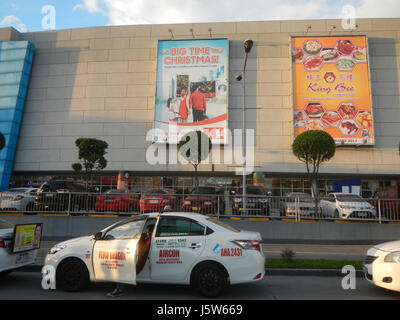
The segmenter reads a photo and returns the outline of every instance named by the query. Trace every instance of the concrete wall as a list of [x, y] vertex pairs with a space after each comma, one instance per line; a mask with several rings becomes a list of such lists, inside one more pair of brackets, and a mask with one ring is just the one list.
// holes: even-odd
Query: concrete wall
[[[291, 153], [292, 131], [292, 114], [289, 45], [289, 35], [305, 35], [307, 26], [312, 26], [307, 35], [367, 34], [369, 41], [376, 142], [376, 146], [372, 148], [339, 148], [334, 158], [320, 170], [328, 173], [377, 174], [398, 174], [400, 170], [398, 147], [400, 139], [399, 67], [400, 61], [400, 19], [359, 19], [357, 31], [351, 32], [341, 29], [341, 20], [280, 21], [164, 25], [116, 26], [24, 33], [18, 35], [20, 39], [32, 41], [37, 49], [14, 167], [15, 171], [43, 171], [70, 170], [71, 164], [77, 160], [77, 152], [74, 143], [75, 139], [83, 136], [104, 139], [111, 145], [107, 156], [109, 170], [152, 171], [164, 171], [193, 170], [191, 166], [162, 165], [150, 167], [145, 160], [145, 152], [149, 142], [145, 142], [145, 133], [152, 128], [156, 59], [156, 44], [158, 39], [171, 39], [170, 28], [175, 39], [192, 38], [191, 27], [196, 38], [205, 38], [214, 37], [227, 37], [230, 41], [230, 64], [229, 128], [241, 128], [242, 89], [241, 84], [234, 81], [234, 76], [241, 72], [243, 64], [243, 39], [253, 39], [255, 43], [248, 60], [246, 75], [247, 127], [256, 129], [256, 159], [257, 171], [274, 172], [305, 172], [304, 166]], [[16, 34], [12, 29], [0, 29], [0, 40], [7, 40]], [[215, 165], [215, 171], [234, 171], [230, 165]], [[211, 165], [202, 165], [200, 170], [211, 171]], [[332, 24], [336, 26], [335, 32], [330, 32]]]
[[[377, 224], [348, 224], [328, 222], [302, 222], [264, 221], [234, 220], [224, 219], [223, 222], [241, 230], [255, 231], [261, 234], [264, 242], [269, 243], [316, 243], [321, 244], [325, 243], [330, 244], [369, 244], [395, 240], [399, 240], [399, 225]], [[41, 222], [44, 224], [43, 231], [43, 238], [46, 240], [60, 240], [87, 235], [93, 234], [117, 221], [123, 220], [123, 218], [66, 216], [59, 217], [43, 216], [6, 216], [1, 218], [15, 224], [20, 223], [36, 223]]]

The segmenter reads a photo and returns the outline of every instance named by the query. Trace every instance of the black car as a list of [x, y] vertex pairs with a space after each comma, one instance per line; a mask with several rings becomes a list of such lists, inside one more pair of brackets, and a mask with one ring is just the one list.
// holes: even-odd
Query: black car
[[86, 193], [86, 188], [85, 184], [72, 181], [58, 180], [50, 180], [43, 183], [38, 190], [36, 194], [35, 205], [34, 207], [35, 211], [70, 212], [76, 212], [82, 210], [88, 210], [86, 211], [94, 210], [94, 204], [97, 196]]
[[[269, 215], [270, 211], [270, 204], [267, 197], [265, 191], [262, 187], [258, 186], [246, 186], [246, 210], [248, 214], [254, 214]], [[232, 198], [232, 212], [234, 216], [242, 213], [243, 209], [243, 188], [238, 188], [235, 194]]]

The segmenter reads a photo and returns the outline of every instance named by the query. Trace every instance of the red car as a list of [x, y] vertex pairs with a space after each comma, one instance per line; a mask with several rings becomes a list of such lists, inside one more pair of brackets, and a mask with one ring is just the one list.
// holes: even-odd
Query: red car
[[139, 195], [134, 193], [130, 193], [125, 190], [117, 190], [108, 190], [104, 195], [96, 196], [95, 209], [97, 211], [107, 211], [128, 212], [133, 212], [138, 211], [139, 207]]
[[197, 212], [205, 214], [213, 214], [218, 212], [220, 215], [224, 215], [225, 209], [224, 190], [219, 188], [206, 186], [201, 186], [203, 187], [194, 188], [189, 196], [184, 199], [181, 209], [185, 212]]
[[153, 189], [149, 190], [141, 197], [140, 202], [140, 212], [158, 212], [162, 210], [167, 206], [169, 206], [173, 209], [177, 209], [177, 197], [174, 190], [165, 188], [160, 188], [158, 189]]

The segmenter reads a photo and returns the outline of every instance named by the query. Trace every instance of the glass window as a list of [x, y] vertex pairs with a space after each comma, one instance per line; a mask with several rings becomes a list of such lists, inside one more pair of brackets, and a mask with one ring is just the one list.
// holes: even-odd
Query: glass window
[[157, 195], [161, 195], [165, 194], [164, 195], [168, 193], [164, 190], [162, 189], [152, 189], [148, 191], [147, 190], [146, 194]]
[[109, 190], [105, 193], [107, 194], [118, 195], [124, 195], [126, 194], [126, 190], [122, 190], [114, 189], [113, 190]]
[[336, 196], [338, 201], [358, 202], [363, 201], [364, 201], [360, 196], [351, 194], [342, 194], [344, 195], [339, 194]]
[[13, 228], [13, 225], [12, 225], [7, 222], [3, 220], [0, 220], [0, 229], [9, 229]]
[[213, 219], [215, 218], [209, 218], [207, 219], [208, 221], [213, 223], [230, 231], [238, 233], [239, 231], [240, 233], [240, 231], [231, 226], [224, 223], [219, 220]]
[[192, 194], [207, 195], [215, 194], [216, 193], [216, 189], [212, 187], [200, 187], [192, 190]]
[[8, 191], [13, 192], [23, 192], [23, 193], [28, 191], [30, 189], [26, 188], [11, 188], [13, 189], [9, 189]]
[[[246, 194], [259, 195], [263, 195], [265, 194], [264, 190], [260, 187], [256, 186], [247, 186], [246, 189]], [[243, 194], [243, 189], [241, 186], [238, 190], [237, 194]]]
[[139, 235], [145, 221], [144, 217], [143, 219], [139, 220], [131, 221], [127, 223], [120, 225], [117, 226], [106, 232], [106, 233], [103, 238], [104, 240], [123, 239], [131, 239], [135, 238]]
[[173, 217], [162, 217], [159, 222], [156, 235], [157, 237], [189, 236], [204, 235], [205, 228], [201, 225], [194, 221], [189, 219]]

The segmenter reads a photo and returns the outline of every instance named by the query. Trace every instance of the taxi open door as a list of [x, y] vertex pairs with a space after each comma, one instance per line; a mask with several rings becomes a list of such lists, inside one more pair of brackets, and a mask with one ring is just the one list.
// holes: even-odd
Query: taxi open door
[[141, 235], [141, 231], [144, 225], [146, 219], [144, 218], [134, 219], [124, 223], [117, 224], [105, 231], [96, 235], [96, 241], [93, 250], [93, 269], [96, 281], [107, 281], [131, 284], [136, 284], [136, 266], [137, 246]]

